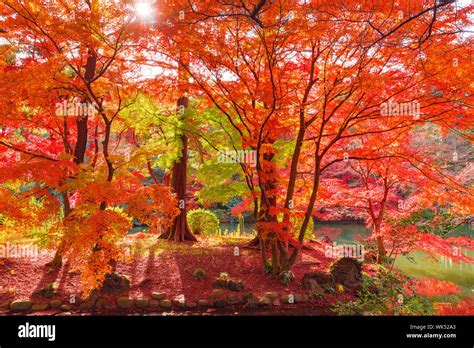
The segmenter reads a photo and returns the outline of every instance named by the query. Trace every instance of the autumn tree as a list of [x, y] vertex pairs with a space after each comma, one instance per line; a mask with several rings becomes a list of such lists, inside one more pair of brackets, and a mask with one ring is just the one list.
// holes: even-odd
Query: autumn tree
[[[275, 275], [288, 270], [297, 258], [299, 246], [290, 250], [290, 216], [297, 214], [305, 215], [299, 234], [300, 245], [307, 226], [314, 213], [322, 173], [332, 165], [348, 158], [359, 159], [344, 148], [354, 139], [367, 135], [371, 147], [371, 135], [411, 129], [417, 125], [430, 121], [450, 128], [460, 107], [460, 100], [466, 99], [462, 74], [468, 63], [459, 52], [467, 47], [458, 31], [468, 23], [469, 6], [456, 12], [448, 3], [436, 3], [420, 6], [394, 2], [360, 5], [352, 0], [336, 4], [308, 3], [271, 3], [263, 1], [262, 13], [256, 5], [255, 12], [244, 4], [201, 4], [171, 3], [169, 12], [177, 17], [181, 13], [181, 23], [187, 25], [185, 36], [173, 37], [173, 43], [193, 48], [188, 69], [196, 87], [222, 112], [241, 137], [242, 148], [256, 150], [257, 164], [253, 174], [259, 211], [257, 228], [260, 240], [271, 246], [271, 267]], [[384, 105], [394, 103], [420, 103], [420, 114], [402, 113], [381, 114]], [[279, 168], [275, 163], [283, 141], [295, 142], [289, 162]], [[447, 47], [456, 47], [456, 64], [448, 57], [434, 57], [434, 48]], [[439, 85], [448, 71], [455, 71], [449, 88]], [[433, 92], [442, 88], [444, 95]], [[282, 221], [277, 220], [280, 213], [284, 216]], [[267, 263], [264, 250], [263, 261]], [[301, 203], [300, 210], [294, 208]]]

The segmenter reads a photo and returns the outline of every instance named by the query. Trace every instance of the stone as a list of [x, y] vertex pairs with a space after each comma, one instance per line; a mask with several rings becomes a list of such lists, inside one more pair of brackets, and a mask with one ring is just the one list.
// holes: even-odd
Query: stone
[[278, 293], [276, 292], [268, 292], [263, 295], [269, 298], [269, 299], [273, 299], [278, 298]]
[[185, 301], [183, 301], [179, 299], [173, 299], [172, 302], [173, 305], [177, 307], [182, 308], [186, 307], [186, 305]]
[[192, 309], [193, 308], [197, 307], [197, 303], [195, 302], [190, 302], [186, 303], [186, 308]]
[[303, 302], [303, 295], [301, 294], [294, 294], [294, 302], [297, 303]]
[[322, 272], [311, 272], [303, 274], [302, 284], [303, 288], [308, 290], [317, 292], [328, 287], [334, 287], [334, 279], [332, 275], [328, 273]]
[[324, 293], [324, 289], [318, 284], [316, 280], [312, 279], [308, 279], [306, 283], [306, 288], [309, 288], [311, 296], [316, 297], [317, 297], [323, 294]]
[[126, 276], [120, 275], [117, 273], [113, 272], [106, 275], [105, 279], [102, 286], [102, 290], [108, 293], [115, 293], [115, 294], [123, 292], [129, 289], [130, 285], [130, 281]]
[[165, 298], [166, 297], [166, 293], [162, 292], [152, 292], [151, 297], [156, 300], [161, 300]]
[[167, 299], [164, 299], [159, 301], [159, 306], [163, 308], [166, 308], [167, 309], [172, 307], [172, 303], [171, 301]]
[[219, 297], [224, 295], [224, 291], [221, 289], [214, 289], [212, 295], [214, 297]]
[[221, 278], [217, 278], [213, 283], [213, 287], [216, 288], [227, 288], [227, 284], [228, 280], [226, 279]]
[[294, 295], [290, 294], [285, 294], [280, 297], [281, 302], [285, 303], [286, 304], [293, 304], [295, 302], [294, 299]]
[[45, 303], [47, 304], [33, 304], [31, 308], [32, 311], [43, 311], [49, 308], [49, 304]]
[[199, 305], [197, 306], [203, 307], [207, 307], [209, 304], [207, 300], [201, 299], [199, 299], [197, 304]]
[[258, 304], [258, 302], [256, 298], [253, 293], [248, 293], [244, 296], [243, 300], [245, 301], [245, 307], [248, 308], [255, 308]]
[[234, 295], [230, 295], [228, 298], [230, 304], [236, 305], [237, 304], [241, 304], [245, 302], [241, 297]]
[[227, 284], [227, 288], [231, 291], [238, 292], [242, 291], [244, 287], [243, 282], [240, 280], [236, 281], [232, 280], [228, 280]]
[[244, 289], [244, 285], [242, 281], [240, 280], [236, 280], [220, 278], [217, 278], [213, 283], [213, 287], [222, 289], [223, 288], [227, 289], [231, 291], [238, 292], [242, 291]]
[[98, 298], [96, 302], [95, 303], [95, 308], [100, 309], [103, 307], [104, 301], [102, 298]]
[[25, 311], [30, 309], [30, 307], [34, 304], [30, 301], [26, 300], [15, 300], [17, 301], [13, 301], [10, 305], [10, 309], [13, 311]]
[[135, 301], [135, 305], [139, 308], [144, 308], [148, 307], [149, 303], [149, 299], [138, 299]]
[[103, 306], [104, 309], [110, 311], [116, 310], [117, 309], [117, 305], [115, 301], [104, 301]]
[[92, 309], [94, 304], [92, 303], [94, 302], [87, 301], [86, 302], [82, 302], [80, 305], [80, 309]]
[[264, 306], [268, 305], [272, 302], [271, 301], [268, 297], [264, 296], [263, 296], [259, 299], [258, 303], [259, 305]]
[[354, 258], [341, 258], [334, 263], [330, 268], [330, 272], [335, 282], [335, 283], [343, 285], [345, 289], [346, 288], [357, 290], [362, 287], [362, 263]]
[[40, 289], [33, 292], [33, 295], [48, 298], [52, 298], [57, 295], [57, 291], [52, 287], [45, 287], [47, 288]]
[[229, 304], [227, 299], [223, 298], [221, 299], [217, 299], [213, 301], [212, 306], [218, 308], [223, 308], [227, 306]]
[[134, 300], [127, 297], [119, 297], [117, 300], [117, 306], [122, 309], [128, 309], [133, 307], [134, 305]]
[[58, 300], [51, 300], [50, 303], [50, 307], [54, 309], [59, 309], [62, 304], [62, 300], [56, 299]]
[[60, 306], [60, 309], [63, 311], [70, 311], [72, 309], [70, 305], [64, 304]]

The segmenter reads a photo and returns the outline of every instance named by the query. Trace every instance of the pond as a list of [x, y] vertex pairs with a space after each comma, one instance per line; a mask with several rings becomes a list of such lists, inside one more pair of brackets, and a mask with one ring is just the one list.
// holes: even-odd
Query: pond
[[[419, 278], [428, 277], [452, 282], [458, 285], [463, 291], [463, 296], [470, 296], [474, 295], [474, 264], [458, 263], [447, 257], [441, 255], [434, 257], [420, 251], [414, 251], [406, 255], [398, 255], [395, 262], [395, 267], [401, 271], [406, 275]], [[357, 243], [371, 234], [371, 231], [367, 229], [364, 225], [355, 223], [316, 223], [314, 229], [315, 235], [320, 236], [321, 234], [325, 235], [338, 244], [346, 244]], [[462, 235], [474, 238], [474, 231], [467, 226], [462, 226], [451, 233], [450, 236], [458, 236]], [[221, 231], [234, 232], [237, 230], [237, 225], [229, 224], [221, 224]], [[244, 225], [244, 233], [251, 233], [254, 227], [253, 223]], [[461, 250], [469, 256], [474, 257], [474, 251]]]

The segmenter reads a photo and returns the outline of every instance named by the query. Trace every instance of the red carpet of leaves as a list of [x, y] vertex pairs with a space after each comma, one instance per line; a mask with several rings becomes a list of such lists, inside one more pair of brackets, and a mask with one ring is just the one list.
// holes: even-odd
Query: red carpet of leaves
[[452, 315], [465, 316], [474, 316], [474, 298], [469, 297], [459, 301], [456, 306], [450, 303], [435, 303], [435, 310], [438, 315], [444, 315], [448, 316]]
[[455, 284], [451, 282], [447, 281], [440, 280], [435, 278], [423, 278], [417, 280], [415, 287], [417, 294], [423, 296], [431, 297], [456, 294], [463, 291]]
[[[310, 243], [311, 249], [303, 251], [293, 269], [296, 279], [287, 286], [276, 279], [264, 273], [259, 250], [243, 248], [246, 239], [230, 241], [225, 239], [199, 237], [199, 242], [182, 244], [149, 238], [137, 237], [127, 237], [124, 247], [128, 245], [140, 246], [141, 251], [131, 253], [127, 259], [118, 263], [116, 270], [120, 274], [128, 276], [131, 282], [131, 287], [127, 294], [122, 295], [133, 298], [150, 297], [152, 291], [164, 291], [169, 299], [183, 294], [186, 301], [209, 300], [213, 290], [212, 283], [221, 272], [226, 272], [231, 279], [241, 279], [245, 285], [242, 294], [251, 292], [257, 297], [269, 291], [275, 291], [281, 294], [302, 293], [301, 280], [305, 272], [326, 271], [334, 260], [325, 257], [323, 247], [317, 243]], [[12, 259], [4, 259], [0, 269], [0, 303], [17, 299], [30, 299], [35, 290], [41, 289], [54, 282], [58, 284], [59, 296], [66, 301], [74, 294], [78, 300], [81, 294], [80, 274], [72, 269], [66, 261], [60, 270], [53, 271], [44, 265], [52, 259], [53, 251], [42, 253], [36, 260], [16, 258]], [[325, 297], [327, 300], [314, 300], [301, 306], [306, 307], [311, 306], [328, 308], [331, 303], [339, 300], [352, 298], [352, 294], [343, 293]], [[198, 281], [194, 277], [194, 272], [198, 267], [206, 271], [206, 278]], [[34, 297], [34, 303], [41, 302], [41, 298]], [[235, 255], [235, 246], [238, 246], [239, 256]]]

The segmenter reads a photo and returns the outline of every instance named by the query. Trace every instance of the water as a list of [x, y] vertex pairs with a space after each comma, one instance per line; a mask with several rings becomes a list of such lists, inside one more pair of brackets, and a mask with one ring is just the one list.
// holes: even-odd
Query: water
[[[474, 287], [474, 264], [458, 263], [443, 255], [431, 256], [421, 251], [414, 251], [406, 255], [397, 255], [395, 262], [395, 267], [405, 274], [412, 277], [419, 278], [429, 277], [452, 282], [458, 285], [463, 291], [465, 295], [472, 296]], [[368, 236], [372, 233], [362, 225], [350, 223], [351, 224], [332, 224], [318, 223], [315, 227], [316, 235], [325, 234], [338, 244], [351, 243], [356, 243]], [[450, 234], [450, 236], [465, 236], [474, 237], [474, 232], [465, 225]], [[463, 248], [462, 252], [471, 257], [474, 257], [474, 252]]]
[[[474, 264], [458, 263], [447, 257], [441, 255], [435, 256], [431, 256], [421, 251], [414, 251], [406, 255], [397, 255], [395, 262], [395, 267], [405, 274], [412, 277], [419, 278], [429, 277], [452, 282], [458, 285], [463, 291], [464, 295], [472, 296], [474, 287]], [[364, 225], [355, 223], [316, 223], [314, 229], [316, 236], [325, 235], [338, 244], [349, 244], [358, 243], [365, 238], [370, 236], [371, 232]], [[474, 231], [469, 229], [468, 226], [462, 226], [449, 235], [452, 236], [465, 236], [474, 237]], [[237, 224], [221, 224], [221, 231], [235, 232], [237, 228]], [[249, 223], [244, 226], [245, 233], [251, 233], [255, 226]], [[463, 253], [474, 258], [474, 251], [462, 249]]]

